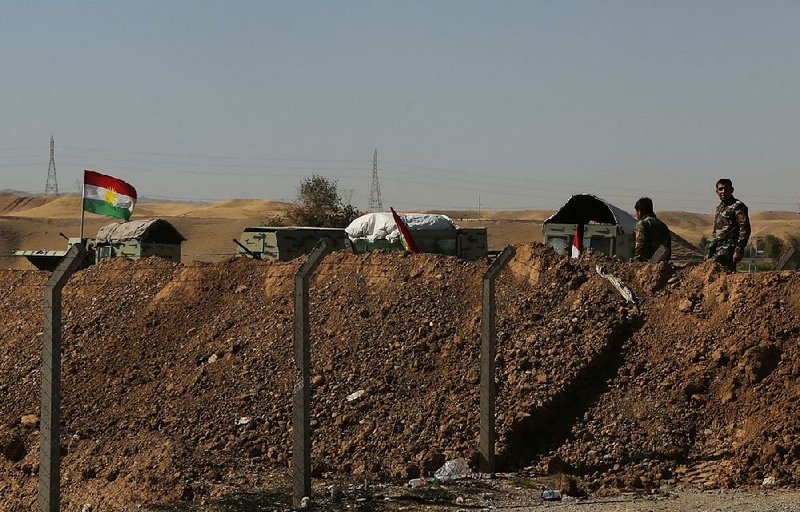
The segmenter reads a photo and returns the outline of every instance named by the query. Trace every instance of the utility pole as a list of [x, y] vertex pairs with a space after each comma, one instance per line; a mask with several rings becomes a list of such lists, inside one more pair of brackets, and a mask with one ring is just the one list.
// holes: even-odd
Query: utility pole
[[54, 156], [54, 139], [51, 134], [50, 147], [50, 160], [48, 169], [48, 173], [45, 191], [45, 196], [54, 195], [59, 196], [56, 174], [56, 168]]
[[383, 207], [378, 177], [378, 168], [377, 149], [375, 149], [373, 159], [373, 170], [372, 181], [369, 199], [368, 212], [379, 212], [383, 211]]

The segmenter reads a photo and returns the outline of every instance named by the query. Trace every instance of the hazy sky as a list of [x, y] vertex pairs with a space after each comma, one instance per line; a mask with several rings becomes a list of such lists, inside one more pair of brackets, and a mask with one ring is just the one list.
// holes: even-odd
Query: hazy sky
[[83, 168], [93, 168], [130, 181], [142, 196], [189, 199], [254, 198], [292, 200], [302, 179], [315, 173], [336, 179], [358, 208], [366, 209], [371, 185], [373, 148], [377, 148], [383, 204], [404, 210], [481, 207], [488, 209], [556, 208], [576, 192], [592, 192], [629, 210], [640, 195], [651, 195], [658, 210], [712, 211], [717, 201], [712, 190], [718, 176], [732, 177], [737, 195], [753, 209], [798, 210], [800, 201], [800, 2], [796, 1], [421, 1], [179, 1], [175, 0], [19, 2], [7, 0], [0, 11], [0, 188], [42, 192], [46, 184], [50, 134], [55, 137], [58, 181], [61, 192], [76, 192]]

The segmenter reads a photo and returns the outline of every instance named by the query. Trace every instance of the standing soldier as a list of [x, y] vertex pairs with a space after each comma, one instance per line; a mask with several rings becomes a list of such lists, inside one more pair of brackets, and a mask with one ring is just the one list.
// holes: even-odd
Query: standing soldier
[[667, 251], [663, 261], [668, 261], [671, 256], [671, 236], [669, 228], [660, 220], [656, 216], [654, 212], [652, 199], [645, 197], [641, 197], [635, 204], [635, 210], [637, 221], [635, 228], [635, 241], [634, 260], [639, 261], [649, 261], [658, 248], [663, 245]]
[[736, 265], [741, 261], [750, 236], [751, 230], [747, 206], [741, 201], [733, 197], [734, 188], [730, 179], [722, 178], [716, 184], [716, 193], [721, 201], [716, 210], [712, 238], [709, 245], [707, 258], [717, 262], [732, 271], [736, 271]]

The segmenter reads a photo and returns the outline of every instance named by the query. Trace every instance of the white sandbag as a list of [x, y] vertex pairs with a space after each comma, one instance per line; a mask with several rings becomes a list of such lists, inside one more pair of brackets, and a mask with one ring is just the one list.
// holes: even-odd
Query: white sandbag
[[448, 216], [439, 214], [426, 214], [413, 213], [402, 215], [402, 217], [411, 230], [455, 230], [456, 228], [455, 224]]
[[[402, 237], [390, 212], [367, 213], [352, 221], [345, 229], [350, 239], [358, 239], [365, 238], [371, 242], [380, 239], [385, 239], [390, 242], [399, 241]], [[447, 215], [411, 213], [409, 214], [400, 214], [411, 230], [455, 230], [456, 226]]]
[[361, 216], [353, 220], [345, 229], [347, 234], [350, 239], [357, 239], [366, 238], [372, 241], [379, 238], [387, 238], [390, 233], [398, 231], [395, 222], [391, 213], [379, 212], [381, 213], [369, 213]]

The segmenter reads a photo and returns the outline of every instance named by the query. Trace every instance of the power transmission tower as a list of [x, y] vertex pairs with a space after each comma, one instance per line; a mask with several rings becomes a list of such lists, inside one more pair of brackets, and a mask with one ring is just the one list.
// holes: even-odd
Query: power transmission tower
[[352, 199], [354, 192], [354, 190], [350, 188], [346, 188], [348, 189], [342, 189], [342, 195], [343, 201], [345, 205], [351, 205], [352, 203]]
[[54, 156], [54, 139], [51, 134], [50, 149], [50, 160], [48, 169], [48, 173], [45, 191], [46, 196], [50, 195], [54, 195], [58, 196], [59, 194], [56, 175], [56, 168]]
[[382, 212], [383, 208], [378, 176], [378, 168], [377, 149], [375, 149], [373, 159], [373, 173], [370, 193], [368, 211], [371, 212]]

